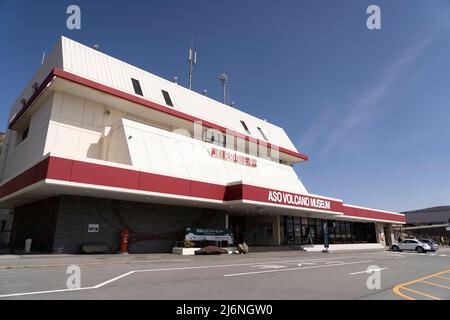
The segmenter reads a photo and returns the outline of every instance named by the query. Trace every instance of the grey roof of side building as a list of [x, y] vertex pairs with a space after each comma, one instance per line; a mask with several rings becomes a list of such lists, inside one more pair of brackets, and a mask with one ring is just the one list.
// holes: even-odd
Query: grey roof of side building
[[444, 224], [449, 222], [450, 216], [450, 206], [438, 206], [440, 207], [435, 207], [417, 210], [412, 211], [402, 212], [406, 218], [406, 224]]

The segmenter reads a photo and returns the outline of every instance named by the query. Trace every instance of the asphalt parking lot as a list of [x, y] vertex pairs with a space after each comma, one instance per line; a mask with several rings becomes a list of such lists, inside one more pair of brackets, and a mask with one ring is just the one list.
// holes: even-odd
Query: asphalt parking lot
[[[418, 254], [414, 252], [367, 251], [363, 252], [308, 253], [295, 251], [263, 253], [251, 253], [246, 255], [198, 256], [183, 257], [166, 254], [145, 255], [69, 256], [0, 256], [0, 299], [151, 299], [174, 300], [198, 299], [205, 300], [247, 300], [352, 299], [427, 300], [450, 299], [450, 249], [446, 248], [434, 253]], [[74, 275], [67, 273], [69, 266], [78, 266], [80, 271], [80, 287], [67, 289], [68, 278]], [[74, 284], [72, 277], [69, 283]]]

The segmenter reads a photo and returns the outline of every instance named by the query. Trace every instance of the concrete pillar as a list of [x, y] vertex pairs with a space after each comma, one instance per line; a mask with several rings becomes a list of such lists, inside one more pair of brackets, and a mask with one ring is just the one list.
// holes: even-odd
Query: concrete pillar
[[229, 214], [225, 214], [225, 229], [229, 229]]
[[273, 222], [274, 228], [274, 236], [275, 244], [277, 245], [281, 245], [281, 234], [280, 230], [281, 230], [280, 220], [280, 216], [274, 216]]
[[384, 232], [384, 225], [381, 223], [376, 223], [375, 226], [376, 230], [377, 242], [381, 244], [385, 247], [386, 245], [386, 240]]
[[392, 224], [386, 224], [386, 230], [387, 234], [385, 234], [386, 239], [386, 243], [387, 245], [391, 245], [397, 242], [397, 241], [394, 234]]

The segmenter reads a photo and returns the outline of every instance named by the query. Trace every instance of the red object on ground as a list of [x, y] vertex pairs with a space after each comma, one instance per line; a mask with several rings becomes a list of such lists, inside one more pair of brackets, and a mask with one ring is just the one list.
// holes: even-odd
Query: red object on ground
[[213, 255], [228, 254], [228, 251], [225, 250], [221, 248], [214, 246], [208, 246], [195, 251], [196, 256], [197, 255]]
[[122, 231], [121, 235], [120, 248], [120, 253], [123, 254], [128, 252], [128, 244], [129, 232], [127, 228], [126, 228]]

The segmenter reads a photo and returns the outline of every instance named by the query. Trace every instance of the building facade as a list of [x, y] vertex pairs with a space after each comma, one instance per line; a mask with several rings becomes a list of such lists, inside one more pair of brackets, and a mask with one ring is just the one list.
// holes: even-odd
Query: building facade
[[398, 230], [398, 234], [402, 233], [404, 237], [408, 237], [420, 239], [433, 239], [438, 243], [444, 243], [448, 245], [450, 240], [450, 206], [440, 206], [438, 207], [434, 207], [404, 212], [406, 221], [406, 225], [395, 228], [394, 232]]
[[[10, 232], [12, 224], [12, 215], [11, 210], [7, 209], [4, 209], [0, 208], [0, 248], [5, 247], [9, 244], [9, 240]], [[0, 153], [1, 155], [4, 139], [5, 141], [5, 135], [4, 133], [0, 133]]]
[[298, 151], [282, 128], [209, 98], [66, 38], [62, 37], [12, 107], [0, 164], [0, 207], [13, 209], [14, 217], [11, 239], [12, 247], [22, 247], [25, 239], [32, 238], [34, 250], [67, 253], [78, 252], [84, 243], [105, 243], [113, 253], [118, 250], [120, 234], [124, 228], [130, 229], [130, 252], [169, 252], [176, 241], [183, 240], [186, 228], [231, 228], [236, 242], [246, 242], [252, 245], [323, 245], [323, 226], [326, 221], [331, 245], [362, 244], [372, 243], [382, 247], [392, 242], [392, 225], [406, 222], [403, 214], [344, 204], [342, 200], [309, 193], [295, 172], [293, 166], [309, 159]]

